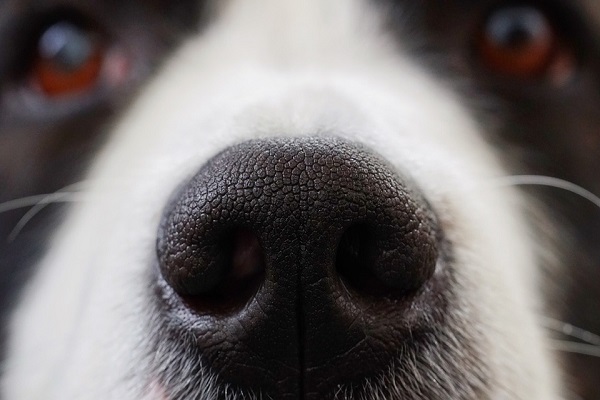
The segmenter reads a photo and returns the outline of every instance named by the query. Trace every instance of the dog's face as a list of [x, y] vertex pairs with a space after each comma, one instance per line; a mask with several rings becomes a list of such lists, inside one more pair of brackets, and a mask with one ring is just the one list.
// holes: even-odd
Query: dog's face
[[[596, 171], [600, 166], [600, 8], [594, 0], [562, 1], [255, 0], [151, 2], [6, 1], [0, 4], [0, 180], [0, 229], [1, 307], [8, 317], [1, 392], [9, 399], [262, 399], [558, 399], [570, 391], [591, 399], [600, 393], [594, 378], [600, 367], [589, 354], [561, 360], [552, 349], [563, 342], [580, 351], [594, 351], [594, 335], [574, 333], [583, 343], [556, 341], [563, 318], [596, 332], [600, 326], [594, 311], [600, 256], [594, 242], [600, 232], [600, 213], [589, 190], [600, 192]], [[56, 214], [56, 204], [73, 203]]]

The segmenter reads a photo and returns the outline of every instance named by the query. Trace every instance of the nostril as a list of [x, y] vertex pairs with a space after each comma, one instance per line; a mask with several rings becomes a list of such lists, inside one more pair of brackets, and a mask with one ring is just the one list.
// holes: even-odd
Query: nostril
[[381, 293], [384, 285], [375, 275], [373, 269], [368, 266], [374, 246], [372, 235], [367, 226], [363, 224], [357, 224], [347, 229], [341, 237], [336, 257], [336, 270], [343, 283], [349, 288], [361, 293], [376, 294]]
[[158, 248], [160, 269], [165, 280], [185, 301], [189, 306], [198, 311], [205, 311], [213, 313], [220, 310], [224, 311], [243, 306], [256, 292], [263, 282], [265, 273], [265, 261], [264, 252], [257, 235], [249, 229], [237, 228], [220, 235], [211, 243], [198, 247], [198, 237], [191, 235], [185, 240], [159, 240]]
[[[385, 232], [385, 227], [375, 227], [365, 223], [358, 223], [351, 226], [343, 233], [338, 246], [335, 265], [337, 273], [341, 280], [348, 289], [364, 295], [394, 297], [407, 295], [421, 288], [434, 272], [438, 255], [434, 231], [427, 223], [417, 225], [416, 229], [402, 233], [402, 241], [395, 240], [398, 232]], [[417, 243], [417, 248], [410, 246], [402, 246], [408, 242]], [[417, 236], [419, 239], [407, 241], [409, 236]], [[390, 240], [394, 241], [390, 247]]]
[[257, 277], [264, 275], [265, 265], [263, 250], [257, 235], [248, 230], [239, 230], [232, 235], [233, 246], [231, 253], [231, 271], [230, 275], [231, 281], [245, 283], [246, 281], [253, 280]]

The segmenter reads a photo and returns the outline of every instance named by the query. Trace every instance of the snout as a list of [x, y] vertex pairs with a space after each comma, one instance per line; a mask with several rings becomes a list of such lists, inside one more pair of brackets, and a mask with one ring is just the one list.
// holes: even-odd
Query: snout
[[157, 249], [159, 289], [157, 299], [173, 333], [172, 338], [198, 356], [203, 368], [232, 388], [284, 399], [324, 399], [343, 386], [351, 389], [383, 375], [406, 350], [426, 343], [432, 320], [443, 315], [445, 306], [438, 293], [437, 271], [444, 268], [444, 240], [434, 212], [415, 184], [365, 147], [336, 138], [298, 138], [249, 141], [229, 148], [211, 159], [175, 195], [165, 211], [158, 234]]

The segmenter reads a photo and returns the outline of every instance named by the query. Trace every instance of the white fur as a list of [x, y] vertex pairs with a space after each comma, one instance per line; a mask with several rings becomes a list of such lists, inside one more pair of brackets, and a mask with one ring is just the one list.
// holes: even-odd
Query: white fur
[[[212, 156], [232, 144], [252, 138], [278, 136], [336, 135], [365, 143], [402, 171], [409, 171], [438, 212], [444, 229], [455, 245], [459, 301], [451, 319], [460, 323], [472, 346], [486, 355], [483, 367], [491, 377], [489, 399], [558, 399], [559, 387], [535, 319], [536, 297], [532, 289], [537, 267], [535, 244], [521, 221], [520, 198], [506, 189], [490, 191], [484, 184], [489, 178], [503, 175], [479, 128], [456, 96], [399, 50], [396, 39], [386, 35], [381, 27], [382, 17], [367, 0], [234, 0], [224, 6], [216, 23], [205, 33], [188, 41], [172, 58], [115, 129], [89, 175], [91, 188], [86, 201], [72, 209], [62, 227], [52, 236], [50, 248], [13, 319], [10, 349], [2, 390], [7, 399], [138, 399], [144, 394], [155, 400], [163, 398], [148, 374], [148, 334], [154, 322], [148, 302], [148, 270], [153, 264], [156, 231], [161, 212], [173, 190]], [[460, 398], [460, 387], [447, 398]]]

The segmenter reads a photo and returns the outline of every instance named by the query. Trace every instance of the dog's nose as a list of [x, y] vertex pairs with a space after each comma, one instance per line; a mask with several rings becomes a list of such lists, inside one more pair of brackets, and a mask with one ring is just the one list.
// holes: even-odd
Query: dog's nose
[[277, 398], [326, 398], [326, 393], [380, 375], [418, 327], [423, 307], [416, 303], [420, 293], [427, 290], [438, 261], [439, 231], [434, 214], [414, 184], [364, 147], [336, 138], [294, 138], [250, 141], [230, 148], [214, 157], [178, 192], [164, 214], [158, 237], [158, 260], [163, 283], [173, 308], [172, 318], [180, 318], [179, 325], [193, 333], [190, 345], [198, 349], [204, 365], [231, 386], [265, 392]]

